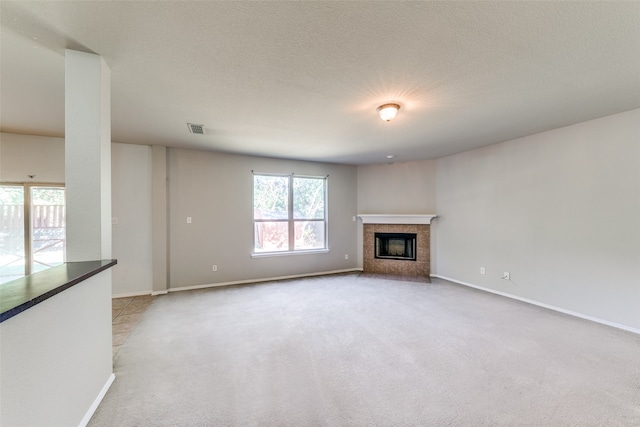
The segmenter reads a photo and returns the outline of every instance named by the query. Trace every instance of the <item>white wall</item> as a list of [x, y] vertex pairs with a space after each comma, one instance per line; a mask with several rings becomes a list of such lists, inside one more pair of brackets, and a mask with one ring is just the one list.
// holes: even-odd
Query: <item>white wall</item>
[[[2, 132], [0, 136], [0, 181], [20, 183], [25, 182], [52, 183], [65, 183], [65, 162], [64, 139], [60, 138], [14, 134]], [[32, 180], [28, 175], [37, 175]]]
[[358, 214], [430, 214], [436, 212], [436, 163], [433, 159], [424, 161], [402, 162], [398, 163], [358, 166], [357, 172], [358, 186], [357, 190]]
[[65, 150], [66, 224], [66, 260], [72, 262], [112, 258], [111, 189], [111, 141], [110, 70], [102, 57], [94, 54], [66, 49], [65, 54]]
[[[356, 166], [351, 166], [273, 159], [180, 149], [170, 149], [168, 155], [169, 161], [170, 287], [174, 288], [312, 273], [356, 268], [356, 233], [357, 223], [351, 219], [356, 213]], [[328, 188], [329, 253], [251, 258], [253, 240], [252, 211], [252, 194], [253, 176], [252, 171], [268, 173], [294, 173], [302, 175], [322, 176], [329, 175]], [[187, 224], [186, 217], [192, 217], [192, 224]], [[218, 272], [211, 271], [214, 264], [218, 266]], [[344, 259], [345, 254], [350, 255], [349, 260]]]
[[[168, 150], [169, 166], [165, 171], [162, 159], [154, 163], [153, 149], [148, 146], [112, 143], [112, 217], [117, 219], [117, 224], [113, 224], [113, 257], [119, 260], [113, 270], [113, 295], [121, 296], [162, 291], [162, 283], [153, 286], [154, 276], [161, 279], [162, 271], [153, 272], [155, 267], [167, 268], [162, 262], [165, 251], [152, 233], [153, 226], [166, 229], [166, 225], [152, 209], [164, 187], [163, 177], [169, 176], [171, 184], [168, 210], [171, 216], [168, 247], [169, 255], [169, 286], [173, 288], [348, 269], [357, 267], [356, 223], [351, 220], [356, 213], [356, 166], [350, 166], [260, 158], [190, 150]], [[329, 234], [330, 252], [326, 254], [303, 255], [250, 259], [251, 247], [252, 179], [251, 170], [266, 172], [292, 172], [311, 175], [329, 175]], [[60, 138], [46, 138], [35, 136], [2, 134], [0, 153], [2, 164], [12, 165], [10, 169], [2, 169], [0, 180], [7, 181], [31, 173], [53, 178], [64, 183], [64, 140]], [[195, 221], [185, 229], [187, 212]], [[210, 270], [213, 263], [219, 265], [219, 271], [215, 274]]]
[[113, 268], [113, 292], [114, 296], [150, 293], [152, 289], [152, 199], [151, 183], [152, 171], [150, 146], [112, 143], [112, 212], [113, 222], [112, 227], [113, 243], [112, 252], [114, 258], [118, 260], [118, 265]]
[[[632, 328], [640, 329], [640, 110], [635, 110], [443, 158], [437, 161], [437, 200], [438, 212], [437, 271], [440, 276], [543, 303]], [[511, 281], [501, 280], [502, 272], [510, 271]], [[479, 275], [480, 267], [486, 267], [486, 275]]]
[[[112, 257], [118, 259], [118, 264], [113, 269], [113, 292], [115, 296], [150, 293], [152, 291], [151, 266], [151, 147], [147, 146], [112, 143], [112, 215], [118, 219], [118, 223], [112, 226]], [[58, 138], [6, 133], [0, 133], [0, 182], [20, 182], [65, 183], [65, 138]], [[28, 178], [29, 173], [37, 176], [32, 180]]]
[[152, 249], [152, 264], [153, 268], [152, 279], [153, 283], [152, 288], [154, 293], [163, 293], [167, 291], [168, 287], [168, 227], [167, 223], [168, 211], [168, 207], [167, 198], [168, 194], [167, 169], [167, 151], [166, 147], [160, 146], [153, 146], [151, 155], [152, 167], [152, 182], [151, 186], [152, 196], [152, 215], [151, 219], [152, 227], [152, 235], [151, 239]]
[[[171, 288], [357, 267], [363, 245], [351, 218], [358, 213], [435, 213], [439, 216], [432, 225], [432, 271], [441, 276], [550, 305], [640, 330], [640, 224], [640, 110], [635, 110], [431, 161], [422, 161], [356, 167], [258, 158], [188, 150], [169, 150], [170, 200], [170, 270]], [[330, 174], [330, 216], [331, 252], [327, 255], [251, 259], [251, 169], [262, 172], [292, 172], [322, 175]], [[5, 134], [0, 135], [0, 180], [11, 181], [34, 171], [45, 181], [58, 182], [64, 177], [63, 143], [61, 139]], [[121, 147], [112, 176], [120, 176], [112, 198], [123, 207], [118, 221], [130, 214], [126, 207], [135, 195], [119, 195], [119, 191], [132, 191], [126, 178], [132, 173], [144, 182], [147, 171], [146, 148]], [[114, 237], [114, 254], [120, 244], [145, 245], [125, 233]], [[129, 260], [116, 256], [120, 260], [113, 272], [124, 277]], [[146, 227], [151, 218], [134, 215], [138, 226]], [[118, 287], [120, 293], [140, 292], [141, 287]], [[511, 272], [512, 281], [500, 280], [503, 271]], [[195, 222], [187, 227], [185, 216], [192, 216]], [[354, 257], [345, 262], [344, 253], [360, 254]], [[389, 196], [389, 202], [380, 203], [379, 195]], [[487, 268], [487, 275], [479, 275], [479, 267]], [[220, 268], [216, 274], [210, 271], [214, 263]], [[48, 141], [57, 147], [41, 146]], [[143, 291], [152, 291], [151, 283]]]
[[[436, 160], [425, 160], [399, 163], [357, 166], [357, 197], [359, 214], [437, 214], [436, 199]], [[437, 266], [437, 254], [436, 250], [437, 234], [437, 220], [433, 220], [431, 224], [431, 272], [435, 275]], [[358, 253], [359, 267], [362, 267], [363, 248], [362, 224], [359, 220], [358, 239]]]
[[0, 426], [62, 427], [84, 425], [95, 409], [94, 404], [112, 380], [111, 295], [111, 269], [107, 269], [21, 313], [0, 324]]

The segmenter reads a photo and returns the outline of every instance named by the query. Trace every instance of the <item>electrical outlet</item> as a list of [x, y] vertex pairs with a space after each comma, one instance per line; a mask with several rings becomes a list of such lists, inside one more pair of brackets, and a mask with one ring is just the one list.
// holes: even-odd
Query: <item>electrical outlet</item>
[[486, 271], [484, 267], [480, 267], [480, 273], [481, 275], [485, 275], [486, 273]]
[[188, 217], [187, 216], [186, 221], [188, 224], [192, 223], [192, 217]]
[[349, 255], [347, 254], [345, 254], [345, 260], [348, 260], [349, 259]]
[[356, 220], [356, 216], [353, 216], [352, 219], [353, 222], [357, 221]]
[[215, 272], [219, 271], [218, 270], [218, 266], [217, 265], [213, 265], [212, 267], [212, 271]]
[[510, 273], [508, 272], [504, 272], [502, 279], [509, 280], [510, 280]]

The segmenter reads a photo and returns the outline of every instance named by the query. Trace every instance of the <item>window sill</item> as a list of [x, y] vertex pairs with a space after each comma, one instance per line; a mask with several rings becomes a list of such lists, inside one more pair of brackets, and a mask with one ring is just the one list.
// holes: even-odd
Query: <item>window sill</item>
[[303, 255], [318, 254], [329, 253], [330, 249], [318, 249], [316, 250], [306, 250], [290, 251], [274, 252], [252, 253], [250, 258], [264, 258], [269, 257], [288, 256]]

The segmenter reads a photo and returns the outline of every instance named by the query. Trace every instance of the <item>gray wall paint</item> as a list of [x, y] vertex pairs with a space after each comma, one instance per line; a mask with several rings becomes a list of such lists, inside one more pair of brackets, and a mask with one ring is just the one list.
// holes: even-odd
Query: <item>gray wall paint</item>
[[86, 261], [112, 258], [111, 189], [111, 145], [110, 92], [110, 71], [103, 58], [98, 55], [66, 49], [65, 54], [65, 169], [66, 203], [66, 261]]
[[436, 162], [432, 160], [418, 161], [375, 165], [359, 166], [357, 171], [358, 179], [357, 197], [359, 214], [430, 214], [436, 212]]
[[160, 146], [152, 146], [152, 153], [152, 234], [151, 238], [152, 246], [153, 284], [152, 288], [154, 292], [162, 293], [167, 291], [168, 285], [168, 250], [167, 245], [168, 227], [167, 218], [168, 214], [167, 195], [168, 191], [167, 174], [167, 151], [166, 147]]
[[118, 259], [118, 263], [113, 269], [113, 294], [120, 296], [132, 294], [150, 293], [152, 288], [152, 231], [151, 150], [150, 146], [113, 143], [112, 148], [112, 213], [114, 220], [112, 227], [113, 241], [113, 257]]
[[[113, 294], [119, 296], [162, 291], [163, 286], [153, 287], [153, 279], [155, 263], [166, 269], [159, 260], [153, 261], [152, 251], [160, 247], [157, 243], [158, 235], [150, 233], [152, 225], [166, 229], [166, 225], [151, 206], [157, 206], [164, 186], [163, 179], [170, 173], [172, 198], [168, 207], [173, 220], [169, 225], [173, 231], [168, 244], [171, 255], [170, 272], [171, 288], [347, 269], [357, 267], [356, 224], [351, 218], [356, 214], [356, 166], [350, 166], [238, 156], [188, 150], [170, 150], [171, 168], [162, 171], [163, 156], [148, 146], [112, 143], [112, 215], [119, 222], [113, 226], [113, 257], [119, 261], [113, 270]], [[251, 212], [252, 169], [261, 172], [287, 173], [292, 172], [311, 175], [329, 175], [329, 253], [250, 259], [252, 239]], [[13, 167], [1, 170], [0, 178], [4, 181], [15, 180], [30, 173], [50, 177], [56, 182], [64, 182], [64, 139], [7, 134], [3, 133], [0, 148], [1, 161]], [[229, 252], [219, 243], [234, 240], [229, 237], [236, 234], [243, 240], [226, 246], [234, 249]], [[194, 221], [191, 227], [185, 229], [187, 210]], [[220, 270], [214, 274], [210, 268], [216, 262]], [[210, 222], [219, 217], [219, 222]]]
[[[442, 276], [640, 329], [640, 288], [637, 281], [640, 276], [640, 144], [640, 109], [435, 160], [354, 167], [249, 157], [185, 150], [169, 150], [167, 173], [171, 174], [169, 209], [170, 213], [171, 287], [178, 287], [351, 268], [361, 262], [361, 236], [351, 219], [356, 213], [438, 213], [432, 225], [432, 271]], [[251, 169], [262, 172], [294, 172], [302, 174], [330, 174], [330, 254], [251, 259]], [[0, 180], [13, 180], [32, 171], [57, 183], [64, 174], [64, 149], [62, 139], [2, 134], [0, 141]], [[112, 175], [128, 176], [130, 170], [119, 166]], [[389, 195], [392, 203], [379, 203], [379, 194]], [[499, 278], [505, 270], [513, 275], [509, 283]], [[345, 262], [344, 254], [359, 254], [351, 259]], [[185, 216], [192, 216], [194, 222], [188, 227]], [[487, 275], [479, 275], [479, 267], [487, 268]], [[214, 263], [220, 267], [217, 273], [210, 272]], [[113, 270], [123, 269], [123, 259]], [[114, 199], [121, 198], [114, 189]]]
[[63, 427], [80, 425], [88, 411], [108, 382], [112, 372], [111, 269], [107, 269], [21, 313], [0, 324], [0, 334], [2, 341], [0, 349], [0, 426], [40, 426]]
[[[640, 327], [640, 109], [623, 113], [439, 159], [437, 164], [438, 246], [438, 275], [636, 328]], [[511, 272], [511, 281], [499, 279], [504, 271]], [[480, 267], [486, 267], [486, 275], [479, 275]]]
[[[0, 136], [0, 182], [11, 182], [65, 183], [65, 151], [63, 138], [45, 137], [7, 133], [2, 132]], [[34, 179], [30, 179], [27, 175], [36, 175]]]
[[[113, 269], [113, 293], [117, 296], [150, 293], [152, 288], [150, 256], [151, 240], [150, 230], [151, 216], [151, 148], [147, 146], [112, 143], [112, 215], [118, 219], [118, 223], [112, 227], [112, 257], [118, 259], [118, 264]], [[31, 182], [27, 175], [35, 174], [34, 182], [45, 183], [65, 183], [65, 138], [57, 138], [5, 133], [0, 133], [0, 182]]]
[[[350, 166], [252, 157], [191, 150], [170, 149], [168, 153], [169, 162], [170, 283], [171, 288], [293, 275], [356, 268], [356, 222], [351, 221], [356, 212], [356, 166]], [[259, 258], [251, 258], [253, 238], [252, 215], [252, 171], [269, 173], [292, 173], [318, 176], [329, 175], [328, 191], [329, 227], [329, 253]], [[218, 266], [218, 272], [211, 272], [214, 264]], [[186, 217], [192, 217], [192, 224], [187, 224]], [[349, 261], [344, 259], [345, 253], [350, 255]]]
[[[357, 186], [358, 214], [437, 214], [436, 203], [436, 160], [431, 160], [372, 165], [358, 166], [357, 175]], [[437, 221], [433, 220], [431, 226], [431, 271], [434, 275], [437, 270], [437, 254], [436, 250], [437, 232]], [[359, 221], [358, 238], [358, 266], [362, 267], [363, 263], [362, 259], [363, 255], [362, 250], [363, 241], [361, 220]]]

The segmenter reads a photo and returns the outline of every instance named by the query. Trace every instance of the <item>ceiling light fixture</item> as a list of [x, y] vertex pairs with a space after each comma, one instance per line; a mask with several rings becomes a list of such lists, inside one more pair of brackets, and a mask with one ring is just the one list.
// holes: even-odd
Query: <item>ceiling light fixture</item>
[[377, 111], [381, 119], [388, 122], [392, 120], [396, 115], [400, 107], [400, 105], [393, 103], [387, 103], [389, 104], [384, 104], [378, 107]]

